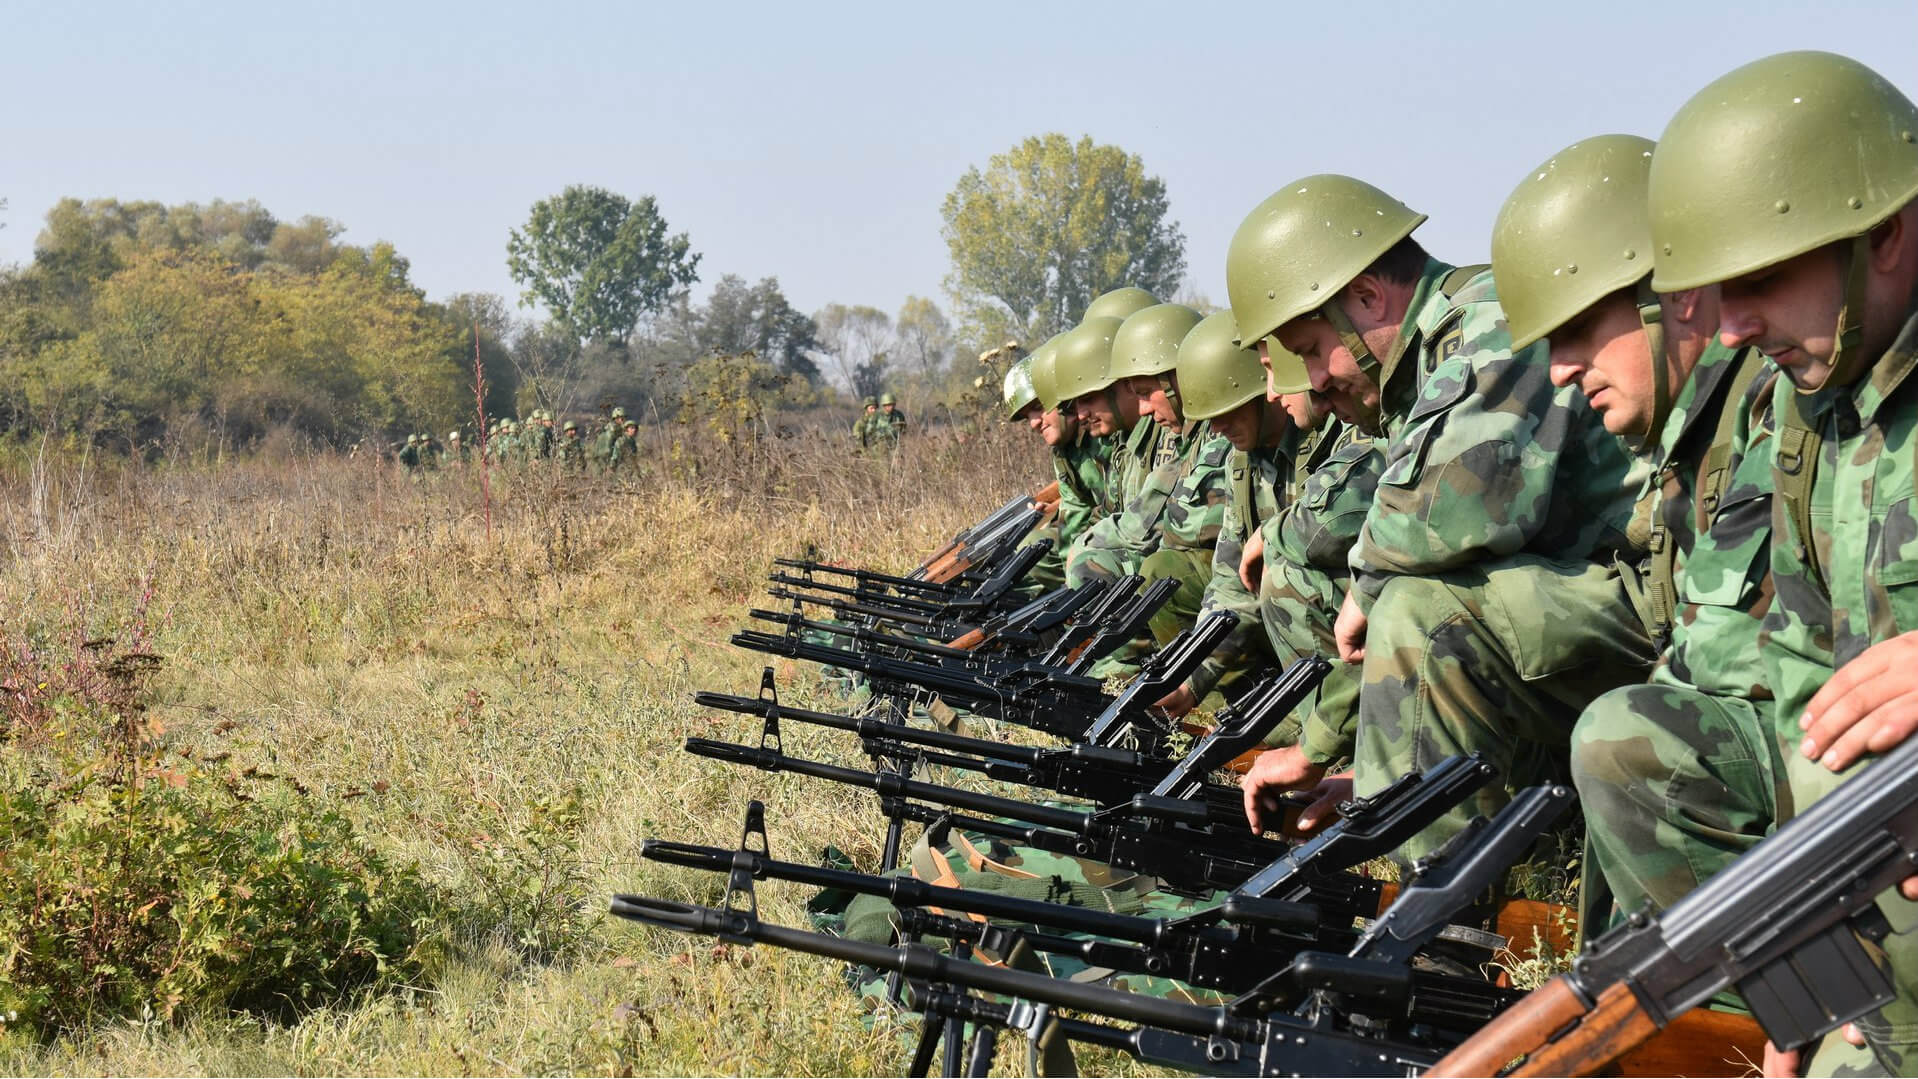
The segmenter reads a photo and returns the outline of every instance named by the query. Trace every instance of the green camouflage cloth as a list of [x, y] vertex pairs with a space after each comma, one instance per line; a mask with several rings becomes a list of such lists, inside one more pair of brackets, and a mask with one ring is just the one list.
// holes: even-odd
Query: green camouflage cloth
[[1036, 529], [1026, 542], [1031, 543], [1043, 538], [1053, 540], [1053, 547], [1029, 574], [1027, 580], [1045, 591], [1065, 586], [1067, 555], [1073, 543], [1103, 516], [1101, 509], [1109, 483], [1108, 466], [1112, 450], [1110, 440], [1082, 433], [1072, 446], [1052, 453], [1054, 475], [1059, 487], [1059, 501], [1052, 524], [1042, 529]]
[[[1276, 656], [1284, 664], [1314, 654], [1336, 660], [1338, 653], [1332, 627], [1350, 583], [1348, 559], [1373, 500], [1384, 459], [1381, 443], [1350, 426], [1338, 432], [1322, 462], [1312, 469], [1298, 495], [1279, 517], [1264, 522], [1265, 560], [1258, 598], [1263, 628]], [[1320, 687], [1294, 739], [1313, 763], [1328, 765], [1350, 759], [1358, 720], [1359, 669], [1337, 662]]]
[[1078, 546], [1067, 564], [1067, 586], [1078, 588], [1095, 577], [1116, 577], [1138, 572], [1148, 585], [1167, 577], [1180, 582], [1177, 592], [1150, 620], [1149, 633], [1120, 647], [1092, 668], [1095, 677], [1133, 674], [1155, 643], [1163, 643], [1196, 620], [1210, 574], [1212, 557], [1232, 489], [1225, 464], [1233, 452], [1230, 442], [1212, 432], [1209, 424], [1199, 420], [1173, 441], [1178, 456], [1151, 471], [1142, 489], [1108, 534], [1115, 547]]
[[[1118, 515], [1139, 496], [1148, 478], [1154, 469], [1172, 459], [1177, 453], [1176, 436], [1149, 418], [1141, 417], [1130, 432], [1122, 438], [1114, 437], [1109, 439], [1113, 449], [1108, 465], [1108, 474], [1111, 478], [1101, 509], [1108, 520]], [[1094, 530], [1104, 526], [1102, 521]]]
[[1095, 578], [1116, 578], [1139, 572], [1143, 561], [1162, 546], [1212, 549], [1231, 493], [1224, 465], [1233, 451], [1228, 441], [1212, 433], [1210, 426], [1202, 421], [1166, 438], [1154, 464], [1121, 514], [1096, 523], [1074, 546], [1067, 559], [1067, 584], [1075, 589]]
[[[1277, 445], [1231, 454], [1226, 467], [1231, 496], [1223, 517], [1200, 607], [1200, 615], [1222, 609], [1238, 616], [1238, 625], [1186, 681], [1186, 687], [1200, 700], [1215, 688], [1226, 690], [1254, 671], [1271, 666], [1276, 659], [1264, 634], [1258, 594], [1246, 587], [1239, 573], [1246, 542], [1267, 522], [1275, 520], [1297, 495], [1312, 470], [1337, 442], [1339, 424], [1329, 419], [1317, 429], [1305, 432], [1288, 422], [1286, 433]], [[1289, 720], [1282, 725], [1285, 742], [1296, 740], [1296, 724]]]
[[[1767, 454], [1747, 451], [1769, 438], [1770, 392], [1776, 371], [1767, 364], [1730, 379], [1738, 357], [1722, 349], [1707, 353], [1677, 401], [1661, 446], [1659, 517], [1679, 543], [1677, 596], [1683, 608], [1670, 647], [1649, 684], [1612, 690], [1589, 705], [1574, 728], [1571, 767], [1587, 820], [1587, 853], [1604, 886], [1587, 875], [1588, 917], [1602, 920], [1613, 903], [1619, 912], [1668, 907], [1768, 833], [1791, 804], [1784, 786], [1783, 749], [1770, 731], [1769, 698], [1759, 658], [1761, 621], [1771, 602], [1766, 558], [1771, 534], [1771, 462]], [[1723, 451], [1709, 444], [1727, 408], [1732, 425]], [[1708, 474], [1721, 467], [1736, 471], [1728, 485]]]
[[[1798, 720], [1813, 695], [1837, 669], [1877, 643], [1918, 629], [1918, 465], [1913, 446], [1918, 437], [1918, 380], [1909, 376], [1918, 362], [1918, 312], [1911, 312], [1889, 350], [1858, 383], [1799, 398], [1789, 380], [1779, 379], [1773, 400], [1780, 434], [1772, 442], [1783, 453], [1790, 433], [1788, 408], [1802, 407], [1807, 427], [1821, 436], [1809, 506], [1812, 534], [1802, 534], [1785, 497], [1774, 498], [1770, 565], [1776, 595], [1764, 624], [1766, 681], [1776, 695], [1773, 716], [1775, 735], [1784, 745], [1792, 800], [1799, 809], [1808, 806], [1848, 776], [1871, 766], [1870, 757], [1837, 776], [1797, 753]], [[1828, 1035], [1811, 1062], [1811, 1074], [1913, 1075], [1918, 1069], [1918, 908], [1889, 891], [1879, 902], [1894, 930], [1883, 946], [1900, 997], [1858, 1024], [1870, 1043], [1873, 1060], [1851, 1051], [1836, 1034]], [[1790, 477], [1775, 470], [1773, 490], [1784, 491]]]
[[1542, 343], [1514, 353], [1490, 273], [1477, 274], [1449, 299], [1438, 286], [1451, 268], [1431, 261], [1417, 288], [1395, 347], [1403, 357], [1381, 394], [1383, 427], [1390, 440], [1373, 502], [1350, 559], [1359, 606], [1369, 615], [1355, 751], [1357, 793], [1373, 795], [1406, 771], [1425, 771], [1447, 756], [1482, 749], [1500, 769], [1502, 782], [1446, 815], [1398, 851], [1408, 861], [1430, 854], [1478, 814], [1496, 812], [1514, 791], [1566, 773], [1570, 728], [1585, 705], [1606, 689], [1645, 680], [1656, 654], [1615, 558], [1638, 562], [1648, 537], [1627, 538], [1649, 467], [1609, 434], [1576, 388], [1553, 388]]

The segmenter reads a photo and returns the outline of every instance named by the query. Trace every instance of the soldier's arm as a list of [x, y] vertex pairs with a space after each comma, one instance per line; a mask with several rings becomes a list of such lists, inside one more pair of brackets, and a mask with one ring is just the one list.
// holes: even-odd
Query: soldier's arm
[[1366, 613], [1392, 575], [1429, 576], [1523, 550], [1547, 520], [1563, 453], [1585, 453], [1583, 421], [1591, 417], [1575, 390], [1556, 391], [1549, 381], [1543, 343], [1512, 356], [1501, 321], [1470, 310], [1464, 315], [1463, 346], [1426, 376], [1406, 425], [1387, 449], [1374, 500], [1350, 557], [1358, 603]]
[[1339, 448], [1309, 476], [1298, 500], [1264, 525], [1268, 560], [1281, 555], [1300, 565], [1307, 565], [1331, 572], [1347, 572], [1351, 555], [1372, 504], [1385, 460], [1381, 445], [1370, 440], [1357, 440]]
[[1183, 473], [1168, 496], [1161, 524], [1164, 543], [1189, 549], [1212, 547], [1217, 541], [1231, 496], [1231, 480], [1226, 466], [1232, 451], [1231, 442], [1214, 434], [1197, 448], [1195, 461]]
[[1215, 610], [1228, 610], [1240, 619], [1235, 628], [1184, 683], [1196, 699], [1203, 699], [1227, 673], [1250, 669], [1268, 655], [1257, 596], [1245, 587], [1239, 572], [1246, 531], [1237, 507], [1229, 504], [1224, 513], [1205, 594], [1201, 604], [1201, 618]]
[[1072, 462], [1066, 455], [1054, 452], [1053, 457], [1055, 479], [1058, 483], [1059, 497], [1056, 519], [1059, 536], [1059, 554], [1063, 557], [1064, 549], [1090, 528], [1095, 517], [1095, 508], [1079, 477], [1075, 472]]

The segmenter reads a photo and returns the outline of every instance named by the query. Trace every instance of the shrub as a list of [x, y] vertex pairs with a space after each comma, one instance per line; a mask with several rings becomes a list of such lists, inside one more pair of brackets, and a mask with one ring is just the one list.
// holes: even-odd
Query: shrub
[[167, 1019], [226, 1007], [279, 1016], [333, 1001], [415, 970], [426, 948], [433, 899], [413, 867], [391, 865], [335, 810], [318, 805], [294, 783], [258, 773], [234, 773], [170, 750], [140, 707], [139, 681], [158, 661], [136, 648], [92, 640], [58, 663], [44, 660], [30, 642], [9, 640], [5, 716], [15, 744], [0, 747], [0, 1016], [46, 1035], [112, 1017]]

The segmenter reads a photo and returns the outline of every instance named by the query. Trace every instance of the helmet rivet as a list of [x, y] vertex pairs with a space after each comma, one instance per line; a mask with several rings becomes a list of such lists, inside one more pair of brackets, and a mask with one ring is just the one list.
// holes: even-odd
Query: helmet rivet
[[1354, 237], [1362, 237], [1363, 233], [1362, 229], [1353, 229], [1352, 233]]
[[[1276, 294], [1275, 290], [1268, 290], [1267, 297], [1269, 299], [1276, 299]], [[1316, 288], [1316, 284], [1312, 287]]]
[[1636, 253], [1634, 249], [1627, 248], [1624, 252], [1624, 258], [1629, 261], [1636, 259]]
[[1575, 274], [1578, 272], [1578, 268], [1576, 264], [1569, 264], [1566, 271], [1571, 274]]
[[1914, 136], [1913, 131], [1905, 131], [1901, 133], [1902, 140], [1908, 143], [1918, 142], [1918, 136]]
[[1663, 245], [1662, 250], [1665, 255], [1670, 256], [1673, 250], [1672, 245], [1668, 244]]
[[1781, 199], [1775, 202], [1774, 207], [1776, 211], [1781, 214], [1789, 212], [1790, 207], [1790, 203], [1786, 200]]
[[1853, 196], [1848, 199], [1848, 206], [1852, 209], [1856, 210], [1862, 208], [1863, 204], [1862, 200], [1858, 196]]

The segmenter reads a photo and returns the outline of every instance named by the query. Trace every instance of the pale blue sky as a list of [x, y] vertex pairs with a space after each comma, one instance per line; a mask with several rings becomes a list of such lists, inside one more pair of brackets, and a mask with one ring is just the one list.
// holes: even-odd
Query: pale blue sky
[[1163, 178], [1188, 241], [1188, 286], [1222, 303], [1224, 245], [1245, 212], [1288, 179], [1318, 171], [1349, 172], [1377, 183], [1433, 217], [1420, 235], [1434, 253], [1457, 262], [1483, 260], [1493, 212], [1527, 169], [1575, 138], [1619, 130], [1655, 137], [1673, 109], [1706, 81], [1747, 60], [1788, 48], [1825, 48], [1859, 57], [1910, 93], [1918, 90], [1918, 2], [1805, 3], [1317, 3], [725, 5], [410, 3], [0, 3], [0, 263], [26, 261], [47, 207], [64, 195], [189, 201], [256, 198], [284, 220], [314, 212], [346, 223], [349, 242], [391, 241], [412, 260], [415, 279], [435, 298], [473, 289], [515, 295], [503, 262], [506, 237], [535, 200], [580, 182], [657, 197], [668, 222], [703, 253], [702, 288], [723, 273], [778, 277], [795, 305], [809, 312], [832, 300], [894, 309], [912, 292], [946, 302], [939, 204], [961, 173], [1028, 135], [1054, 130], [1122, 145]]

